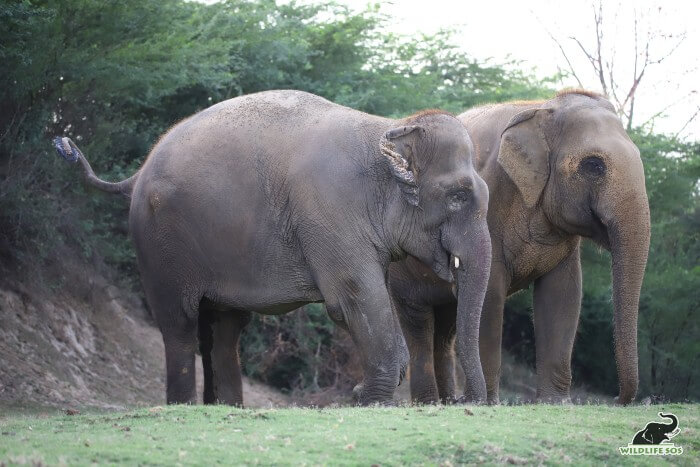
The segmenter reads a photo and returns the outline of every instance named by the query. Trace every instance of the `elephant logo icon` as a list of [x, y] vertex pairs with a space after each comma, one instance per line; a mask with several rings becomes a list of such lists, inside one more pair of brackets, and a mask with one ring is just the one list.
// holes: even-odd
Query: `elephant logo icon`
[[659, 412], [659, 417], [670, 420], [670, 423], [665, 423], [652, 421], [646, 424], [644, 428], [636, 433], [631, 443], [624, 447], [620, 447], [620, 453], [624, 455], [677, 455], [682, 454], [683, 448], [670, 442], [671, 438], [677, 436], [680, 432], [678, 419], [674, 414]]
[[680, 428], [678, 428], [678, 420], [676, 416], [670, 413], [666, 414], [659, 412], [659, 416], [662, 418], [666, 418], [671, 420], [671, 424], [654, 422], [649, 422], [645, 427], [645, 428], [637, 432], [633, 439], [632, 444], [635, 445], [657, 445], [669, 440], [680, 433]]

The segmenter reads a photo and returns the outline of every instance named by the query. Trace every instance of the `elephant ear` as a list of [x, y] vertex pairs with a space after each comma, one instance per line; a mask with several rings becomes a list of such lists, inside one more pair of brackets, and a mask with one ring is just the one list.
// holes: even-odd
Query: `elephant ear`
[[548, 113], [550, 109], [528, 109], [517, 114], [511, 118], [502, 134], [499, 152], [497, 160], [518, 188], [527, 206], [532, 208], [538, 201], [549, 177], [549, 156], [550, 150], [540, 123], [541, 115]]
[[414, 206], [418, 206], [419, 202], [419, 190], [416, 179], [414, 148], [415, 148], [414, 140], [424, 130], [418, 126], [404, 126], [389, 130], [382, 137], [380, 143], [380, 151], [389, 163], [392, 173], [408, 203]]

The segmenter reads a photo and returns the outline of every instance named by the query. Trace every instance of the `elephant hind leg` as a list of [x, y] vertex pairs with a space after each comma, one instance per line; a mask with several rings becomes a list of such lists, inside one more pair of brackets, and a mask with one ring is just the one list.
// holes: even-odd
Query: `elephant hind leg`
[[410, 386], [411, 398], [413, 402], [425, 404], [433, 404], [439, 401], [438, 387], [436, 382], [433, 355], [434, 316], [432, 307], [403, 303], [398, 302], [397, 306], [399, 319], [403, 333], [410, 355], [409, 365], [410, 369]]
[[199, 300], [184, 293], [171, 283], [160, 282], [155, 285], [144, 279], [144, 285], [149, 306], [162, 334], [165, 349], [166, 365], [166, 396], [168, 404], [192, 404], [196, 403], [195, 366], [195, 353], [198, 343], [196, 314]]
[[165, 347], [166, 358], [167, 388], [167, 404], [194, 404], [196, 400], [195, 369], [195, 350], [197, 343], [196, 324], [192, 323], [179, 329], [161, 328]]
[[199, 315], [199, 338], [204, 374], [204, 386], [203, 403], [208, 404], [220, 403], [237, 406], [243, 406], [242, 380], [239, 353], [239, 340], [242, 329], [249, 323], [251, 316], [250, 312], [232, 309], [228, 310], [215, 309], [212, 305], [203, 301]]
[[456, 399], [455, 380], [455, 364], [456, 360], [454, 347], [456, 331], [456, 307], [454, 304], [435, 306], [434, 366], [435, 370], [435, 376], [440, 400], [444, 403], [448, 403]]
[[214, 404], [216, 400], [213, 382], [212, 358], [211, 354], [213, 347], [214, 310], [210, 309], [203, 303], [200, 307], [198, 319], [198, 329], [199, 347], [202, 361], [203, 371], [203, 404]]

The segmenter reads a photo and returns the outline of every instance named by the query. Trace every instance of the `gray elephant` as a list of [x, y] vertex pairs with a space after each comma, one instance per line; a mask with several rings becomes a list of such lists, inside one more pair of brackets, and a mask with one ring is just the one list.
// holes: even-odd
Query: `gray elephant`
[[[490, 195], [488, 218], [493, 250], [491, 273], [480, 326], [480, 353], [487, 386], [489, 403], [498, 403], [504, 302], [508, 296], [534, 283], [534, 321], [536, 346], [537, 397], [541, 401], [568, 401], [571, 382], [571, 355], [578, 322], [582, 289], [579, 245], [581, 237], [588, 237], [612, 253], [615, 353], [620, 387], [619, 402], [627, 405], [635, 396], [638, 384], [637, 321], [639, 296], [647, 258], [650, 238], [650, 217], [642, 163], [638, 149], [625, 132], [611, 104], [603, 97], [584, 91], [566, 91], [547, 101], [513, 102], [476, 108], [459, 115], [474, 141], [477, 170], [488, 184]], [[428, 402], [451, 399], [454, 395], [454, 361], [453, 351], [455, 303], [449, 286], [418, 261], [409, 258], [390, 267], [390, 289], [397, 302], [400, 319], [410, 352], [411, 395], [415, 401]]]
[[678, 428], [678, 420], [676, 416], [672, 414], [666, 414], [659, 412], [659, 416], [663, 418], [668, 418], [672, 421], [670, 424], [654, 422], [651, 422], [646, 425], [644, 429], [637, 432], [633, 440], [632, 444], [637, 445], [656, 445], [675, 436], [681, 431]]
[[409, 254], [427, 263], [435, 274], [458, 289], [457, 340], [472, 399], [485, 400], [486, 390], [479, 358], [478, 325], [490, 267], [491, 248], [486, 219], [488, 189], [473, 167], [471, 139], [459, 119], [440, 111], [426, 111], [401, 120], [381, 118], [343, 107], [311, 94], [294, 91], [270, 91], [231, 99], [213, 106], [177, 124], [161, 138], [135, 176], [114, 184], [98, 179], [77, 147], [68, 138], [57, 138], [54, 145], [64, 157], [81, 162], [88, 182], [100, 189], [130, 196], [129, 227], [147, 300], [161, 330], [166, 354], [168, 403], [192, 403], [195, 399], [194, 355], [199, 342], [204, 364], [205, 402], [242, 403], [237, 339], [251, 312], [280, 315], [311, 302], [325, 302], [331, 317], [347, 326], [360, 355], [366, 379], [357, 400], [363, 404], [389, 402], [400, 379], [403, 339], [387, 286], [388, 264]]

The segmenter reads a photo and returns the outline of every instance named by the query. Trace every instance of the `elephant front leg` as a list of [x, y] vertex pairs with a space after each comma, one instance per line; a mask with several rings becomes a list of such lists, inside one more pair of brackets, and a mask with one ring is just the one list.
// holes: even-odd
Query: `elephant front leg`
[[482, 310], [479, 337], [480, 356], [487, 389], [487, 404], [499, 404], [499, 388], [501, 369], [501, 353], [503, 326], [503, 314], [506, 295], [506, 274], [504, 269], [494, 262], [490, 274], [489, 283]]
[[434, 319], [434, 313], [432, 307], [427, 306], [413, 305], [397, 302], [397, 312], [405, 340], [409, 350], [410, 386], [411, 398], [413, 402], [428, 404], [439, 402], [439, 395], [435, 375], [433, 351]]
[[250, 312], [239, 310], [221, 310], [206, 309], [200, 310], [199, 327], [199, 336], [203, 367], [204, 383], [203, 403], [208, 404], [214, 404], [219, 403], [243, 407], [242, 376], [239, 353], [239, 342], [241, 331], [249, 322], [251, 317]]
[[367, 405], [375, 403], [389, 404], [393, 402], [393, 394], [399, 382], [401, 362], [401, 341], [403, 337], [396, 332], [395, 319], [390, 298], [385, 283], [383, 271], [377, 269], [347, 277], [331, 284], [324, 284], [321, 290], [331, 315], [342, 313], [356, 348], [359, 353], [364, 372], [364, 383], [354, 394], [359, 405]]
[[[409, 350], [400, 325], [397, 308], [392, 297], [392, 303], [393, 307], [392, 312], [394, 319], [394, 332], [397, 337], [399, 373], [399, 385], [402, 383], [408, 371], [410, 361]], [[361, 394], [364, 389], [364, 381], [356, 385], [353, 389], [353, 394], [356, 399]], [[349, 331], [347, 324], [344, 322], [335, 322], [340, 326], [347, 331]]]
[[450, 403], [456, 400], [455, 379], [456, 358], [454, 349], [456, 326], [456, 306], [452, 304], [435, 307], [434, 357], [435, 377], [440, 401], [444, 403]]
[[537, 401], [558, 403], [570, 401], [571, 371], [571, 359], [574, 341], [578, 323], [581, 300], [581, 271], [578, 247], [575, 251], [554, 269], [535, 281], [534, 294], [534, 321], [536, 345]]

